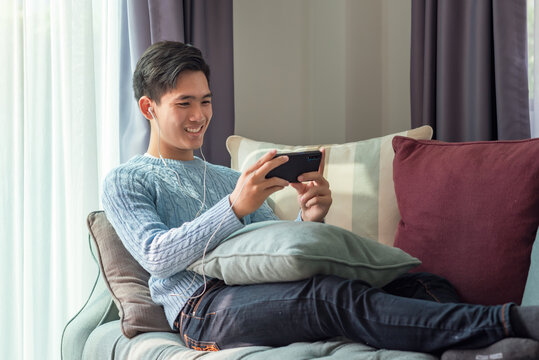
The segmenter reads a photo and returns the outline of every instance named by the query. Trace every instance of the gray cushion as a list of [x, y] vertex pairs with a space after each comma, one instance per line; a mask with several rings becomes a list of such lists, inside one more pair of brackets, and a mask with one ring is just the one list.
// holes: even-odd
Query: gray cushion
[[319, 274], [335, 275], [347, 278], [360, 279], [376, 287], [381, 287], [412, 268], [420, 264], [419, 260], [399, 249], [385, 245], [375, 241], [363, 238], [345, 229], [327, 224], [311, 222], [279, 221], [266, 221], [248, 225], [231, 235], [204, 258], [191, 265], [189, 269], [199, 273], [222, 279], [229, 285], [301, 280]]
[[149, 275], [136, 261], [125, 248], [103, 211], [89, 213], [87, 221], [89, 231], [96, 245], [99, 262], [105, 282], [119, 311], [121, 330], [126, 337], [130, 338], [140, 333], [158, 331], [171, 331], [162, 308], [152, 301], [148, 285]]

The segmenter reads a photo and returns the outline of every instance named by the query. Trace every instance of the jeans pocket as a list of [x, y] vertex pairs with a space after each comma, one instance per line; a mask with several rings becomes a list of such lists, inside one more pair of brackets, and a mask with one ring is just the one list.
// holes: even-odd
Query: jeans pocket
[[220, 349], [217, 344], [216, 342], [210, 341], [202, 341], [196, 340], [191, 338], [185, 334], [183, 334], [183, 340], [186, 346], [187, 347], [194, 350], [203, 351], [219, 351]]
[[216, 314], [212, 313], [206, 314], [201, 317], [190, 314], [186, 314], [182, 312], [180, 320], [180, 335], [186, 346], [191, 349], [202, 351], [219, 351], [220, 349], [216, 342], [211, 340], [215, 338], [211, 331], [212, 320]]

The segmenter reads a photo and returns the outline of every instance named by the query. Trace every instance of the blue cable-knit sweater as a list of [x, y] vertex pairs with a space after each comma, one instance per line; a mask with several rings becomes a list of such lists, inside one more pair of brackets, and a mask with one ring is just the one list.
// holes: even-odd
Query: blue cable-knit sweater
[[[168, 167], [163, 164], [161, 159], [146, 155], [138, 155], [110, 172], [104, 181], [103, 206], [107, 217], [117, 232], [125, 247], [150, 275], [149, 286], [153, 301], [163, 306], [170, 327], [189, 298], [203, 283], [202, 276], [186, 270], [188, 266], [201, 257], [207, 242], [215, 231], [215, 235], [209, 244], [208, 251], [212, 249], [233, 232], [252, 222], [278, 219], [266, 202], [255, 212], [239, 220], [231, 208], [229, 195], [234, 189], [240, 173], [225, 167], [206, 163], [206, 197], [204, 209], [196, 219], [195, 216], [200, 209], [203, 198], [204, 161], [197, 157], [190, 161], [166, 160]], [[179, 174], [181, 184], [179, 184], [172, 168]], [[170, 296], [178, 293], [182, 296]], [[222, 220], [222, 225], [217, 229]]]

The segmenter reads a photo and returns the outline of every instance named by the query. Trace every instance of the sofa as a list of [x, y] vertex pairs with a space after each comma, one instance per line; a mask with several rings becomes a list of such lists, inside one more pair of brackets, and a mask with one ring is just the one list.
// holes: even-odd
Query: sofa
[[[350, 257], [361, 257], [350, 252], [346, 265], [339, 253], [329, 260], [317, 258], [318, 266], [305, 265], [306, 253], [296, 265], [301, 276], [308, 276], [304, 271], [334, 273], [341, 270], [345, 276], [367, 279], [374, 285], [408, 271], [429, 271], [447, 278], [454, 284], [464, 302], [487, 304], [512, 302], [524, 305], [539, 305], [539, 139], [459, 143], [447, 143], [431, 140], [432, 128], [422, 127], [367, 140], [347, 143], [294, 146], [264, 142], [236, 135], [228, 138], [227, 148], [231, 156], [231, 168], [241, 171], [253, 163], [269, 149], [296, 151], [326, 147], [326, 160], [324, 174], [330, 183], [334, 203], [325, 220], [328, 228], [334, 227], [339, 237], [360, 245], [357, 252], [368, 251], [377, 254], [350, 270]], [[62, 339], [62, 359], [278, 359], [438, 359], [440, 355], [378, 349], [343, 338], [337, 338], [311, 343], [296, 343], [277, 348], [254, 346], [213, 352], [192, 350], [186, 347], [178, 334], [169, 329], [162, 308], [152, 302], [147, 283], [149, 276], [125, 250], [103, 211], [94, 211], [87, 218], [91, 249], [99, 270], [91, 295], [78, 314], [66, 325]], [[288, 188], [272, 195], [267, 201], [283, 223], [293, 222], [298, 213], [295, 190]], [[208, 275], [234, 280], [240, 272], [252, 282], [253, 264], [231, 269], [228, 273], [206, 270]], [[224, 244], [233, 243], [233, 238], [216, 248], [226, 252]], [[217, 262], [220, 256], [207, 253], [211, 260]], [[289, 270], [279, 265], [283, 274], [296, 269]]]

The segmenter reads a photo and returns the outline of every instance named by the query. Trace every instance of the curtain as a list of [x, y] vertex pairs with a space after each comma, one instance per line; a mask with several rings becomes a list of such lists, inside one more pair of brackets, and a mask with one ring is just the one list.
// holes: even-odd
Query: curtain
[[0, 134], [0, 155], [2, 174], [2, 184], [0, 192], [0, 227], [2, 234], [0, 245], [0, 289], [0, 323], [2, 327], [0, 350], [3, 359], [60, 359], [60, 335], [65, 324], [81, 307], [88, 296], [98, 270], [88, 249], [88, 234], [85, 222], [88, 212], [99, 208], [100, 185], [106, 172], [119, 163], [118, 140], [118, 82], [119, 10], [117, 5], [106, 0], [0, 0], [2, 11], [0, 16], [1, 74], [0, 94], [3, 101], [2, 130]]
[[201, 50], [210, 67], [210, 86], [213, 96], [213, 119], [204, 139], [203, 152], [207, 160], [213, 163], [230, 166], [230, 158], [225, 146], [225, 139], [234, 132], [233, 50], [232, 35], [232, 0], [149, 0], [145, 1], [127, 0], [122, 5], [121, 64], [121, 82], [120, 101], [121, 107], [120, 122], [121, 144], [121, 162], [126, 161], [136, 154], [144, 153], [147, 149], [150, 131], [148, 121], [139, 113], [137, 100], [134, 100], [131, 80], [136, 63], [146, 48], [157, 41], [170, 40], [193, 44]]
[[534, 137], [539, 137], [539, 91], [536, 90], [536, 84], [539, 84], [539, 68], [535, 63], [535, 59], [539, 59], [539, 45], [535, 39], [539, 39], [539, 0], [527, 0], [528, 8], [528, 75], [530, 86], [530, 114], [531, 136]]
[[526, 0], [505, 0], [501, 1], [483, 0], [412, 0], [411, 79], [411, 115], [413, 127], [428, 124], [434, 128], [434, 137], [439, 140], [450, 141], [463, 141], [529, 138], [530, 134], [528, 99], [526, 31]]

